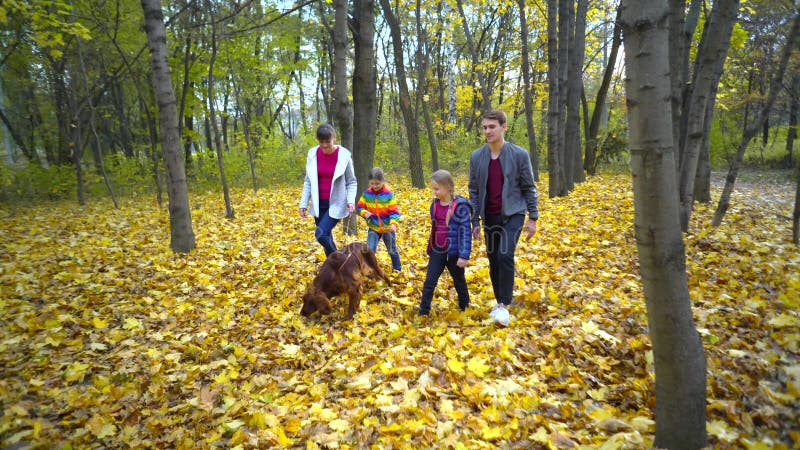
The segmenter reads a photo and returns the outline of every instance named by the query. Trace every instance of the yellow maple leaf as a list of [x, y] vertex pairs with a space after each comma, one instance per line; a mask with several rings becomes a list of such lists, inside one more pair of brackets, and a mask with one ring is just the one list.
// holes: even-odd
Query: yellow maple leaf
[[340, 419], [336, 419], [329, 422], [328, 425], [331, 429], [338, 432], [343, 433], [350, 430], [351, 426], [347, 420]]
[[117, 431], [116, 426], [100, 414], [95, 414], [86, 422], [85, 427], [86, 429], [99, 439], [114, 435]]
[[95, 316], [92, 320], [92, 323], [95, 329], [100, 329], [104, 328], [108, 326], [108, 321], [104, 320], [99, 317]]
[[131, 330], [141, 328], [141, 324], [140, 321], [135, 318], [131, 317], [129, 317], [124, 320], [123, 326], [122, 328], [127, 330]]
[[87, 370], [90, 366], [87, 364], [76, 361], [71, 364], [66, 368], [65, 373], [65, 379], [67, 382], [82, 381], [85, 375]]
[[479, 357], [472, 357], [468, 362], [467, 366], [468, 370], [474, 374], [479, 377], [483, 377], [491, 368], [486, 364], [484, 359]]
[[450, 370], [451, 372], [455, 373], [459, 373], [463, 372], [464, 368], [464, 363], [454, 358], [450, 358], [447, 362], [447, 366]]

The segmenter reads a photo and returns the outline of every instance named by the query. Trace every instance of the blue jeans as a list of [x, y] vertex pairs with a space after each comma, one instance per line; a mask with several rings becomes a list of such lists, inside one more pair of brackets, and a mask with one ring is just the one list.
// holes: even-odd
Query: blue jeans
[[392, 231], [381, 233], [369, 229], [367, 235], [367, 245], [370, 250], [377, 253], [377, 247], [380, 240], [383, 240], [391, 259], [393, 270], [401, 270], [401, 265], [399, 253], [396, 246], [396, 233]]
[[457, 266], [458, 255], [448, 256], [446, 250], [439, 250], [435, 249], [430, 253], [425, 282], [423, 286], [421, 302], [419, 308], [419, 314], [427, 316], [430, 312], [433, 295], [439, 279], [445, 268], [447, 268], [453, 279], [456, 291], [458, 295], [458, 306], [462, 311], [466, 309], [469, 304], [469, 293], [465, 277], [465, 269]]
[[524, 222], [525, 214], [517, 214], [509, 217], [504, 223], [500, 215], [486, 215], [484, 222], [484, 232], [489, 263], [490, 275], [493, 291], [498, 303], [510, 305], [512, 300], [515, 272], [515, 250]]
[[331, 218], [328, 213], [329, 207], [329, 201], [325, 200], [321, 200], [319, 206], [319, 216], [315, 218], [316, 229], [315, 230], [315, 238], [322, 246], [325, 252], [326, 257], [337, 250], [337, 248], [333, 239], [333, 229], [339, 221], [338, 219]]

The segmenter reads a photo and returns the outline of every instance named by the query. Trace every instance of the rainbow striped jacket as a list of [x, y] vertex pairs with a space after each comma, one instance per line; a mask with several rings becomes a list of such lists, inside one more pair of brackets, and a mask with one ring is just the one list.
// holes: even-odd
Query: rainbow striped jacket
[[[394, 194], [389, 188], [386, 183], [379, 192], [374, 192], [371, 188], [364, 191], [359, 200], [356, 207], [356, 213], [365, 218], [369, 229], [379, 233], [390, 232], [392, 223], [399, 227], [399, 219], [400, 215]], [[367, 212], [374, 214], [368, 218], [365, 217]]]

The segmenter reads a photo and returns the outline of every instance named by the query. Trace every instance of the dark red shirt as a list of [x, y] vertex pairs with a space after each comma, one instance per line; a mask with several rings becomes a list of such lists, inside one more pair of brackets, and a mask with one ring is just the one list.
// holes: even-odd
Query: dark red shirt
[[447, 244], [448, 226], [447, 221], [447, 212], [451, 205], [443, 205], [437, 200], [434, 205], [434, 227], [433, 231], [434, 237], [433, 243], [435, 248], [442, 249], [446, 249], [448, 245]]
[[333, 177], [338, 159], [338, 152], [339, 148], [337, 145], [331, 154], [325, 154], [321, 147], [318, 147], [317, 152], [317, 170], [318, 178], [319, 200], [329, 200], [333, 178]]
[[504, 181], [500, 158], [495, 159], [490, 159], [488, 171], [487, 186], [486, 211], [484, 212], [488, 215], [498, 215], [502, 213], [502, 193]]

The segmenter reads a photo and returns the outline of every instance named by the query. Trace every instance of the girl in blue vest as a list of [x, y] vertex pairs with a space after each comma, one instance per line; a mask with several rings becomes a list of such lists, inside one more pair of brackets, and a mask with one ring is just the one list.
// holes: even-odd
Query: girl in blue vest
[[455, 194], [454, 178], [447, 170], [438, 170], [430, 177], [430, 185], [434, 198], [430, 206], [431, 228], [427, 250], [429, 260], [418, 314], [425, 316], [429, 315], [434, 291], [445, 268], [447, 268], [453, 279], [458, 298], [459, 309], [463, 311], [469, 306], [469, 293], [465, 277], [465, 268], [470, 257], [472, 241], [471, 221], [472, 206], [466, 198]]

